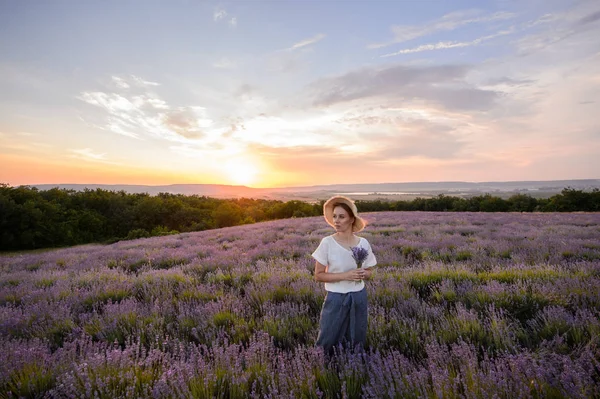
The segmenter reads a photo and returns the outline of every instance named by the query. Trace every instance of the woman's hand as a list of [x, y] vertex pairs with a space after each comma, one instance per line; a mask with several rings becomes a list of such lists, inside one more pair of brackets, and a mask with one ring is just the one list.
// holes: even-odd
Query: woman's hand
[[365, 268], [354, 269], [347, 272], [337, 273], [327, 273], [327, 267], [316, 261], [315, 266], [314, 277], [316, 281], [323, 282], [328, 283], [326, 282], [352, 281], [359, 282], [363, 280], [367, 280], [371, 278], [372, 274], [371, 268], [363, 269]]
[[345, 272], [345, 280], [354, 281], [360, 281], [364, 280], [367, 276], [367, 273], [365, 269], [359, 268], [361, 269], [354, 269], [347, 272]]

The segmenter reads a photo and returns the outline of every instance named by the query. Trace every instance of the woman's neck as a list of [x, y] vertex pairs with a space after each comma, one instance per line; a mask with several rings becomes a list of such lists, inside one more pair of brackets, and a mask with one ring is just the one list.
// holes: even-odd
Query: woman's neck
[[347, 231], [345, 232], [336, 232], [335, 235], [341, 239], [345, 239], [349, 240], [355, 237], [352, 231]]
[[336, 241], [346, 248], [350, 248], [354, 246], [355, 244], [355, 237], [352, 231], [348, 231], [350, 232], [336, 232], [334, 235]]

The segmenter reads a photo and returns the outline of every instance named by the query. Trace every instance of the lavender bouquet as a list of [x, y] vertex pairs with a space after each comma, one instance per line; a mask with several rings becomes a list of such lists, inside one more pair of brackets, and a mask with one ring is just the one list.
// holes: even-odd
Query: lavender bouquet
[[352, 255], [352, 256], [356, 262], [358, 268], [361, 268], [369, 253], [370, 252], [366, 249], [358, 246], [354, 247], [351, 247]]
[[367, 249], [357, 246], [353, 247], [351, 247], [352, 255], [352, 256], [356, 262], [357, 266], [357, 268], [361, 268], [365, 260], [367, 259], [369, 252]]

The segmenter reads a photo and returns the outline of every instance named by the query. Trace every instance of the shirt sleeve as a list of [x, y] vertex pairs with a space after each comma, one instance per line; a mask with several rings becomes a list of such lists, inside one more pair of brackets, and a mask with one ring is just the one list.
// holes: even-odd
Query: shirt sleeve
[[375, 266], [377, 263], [377, 261], [369, 242], [365, 239], [366, 245], [369, 252], [366, 259], [363, 264], [363, 268], [369, 268]]
[[317, 261], [323, 265], [328, 267], [328, 245], [327, 241], [324, 237], [320, 243], [316, 250], [312, 253], [312, 257]]

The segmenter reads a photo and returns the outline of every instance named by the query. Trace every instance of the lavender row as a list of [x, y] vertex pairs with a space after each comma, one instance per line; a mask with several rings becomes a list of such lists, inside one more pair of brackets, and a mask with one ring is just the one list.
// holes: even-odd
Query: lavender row
[[[3, 347], [9, 346], [12, 350], [0, 354], [0, 361], [11, 370], [15, 370], [2, 386], [4, 396], [83, 398], [191, 398], [322, 398], [466, 398], [499, 397], [536, 398], [543, 397], [590, 398], [597, 394], [597, 371], [600, 366], [598, 355], [588, 347], [571, 354], [561, 354], [548, 350], [501, 355], [495, 358], [481, 357], [477, 348], [463, 341], [451, 345], [427, 344], [425, 361], [415, 362], [397, 351], [340, 351], [332, 358], [326, 359], [321, 350], [308, 346], [300, 346], [291, 351], [279, 350], [267, 334], [255, 334], [247, 345], [231, 344], [222, 336], [214, 346], [194, 345], [176, 340], [156, 340], [148, 348], [132, 337], [124, 348], [83, 338], [73, 340], [52, 354], [41, 341], [3, 341]], [[548, 345], [560, 345], [560, 337]]]

